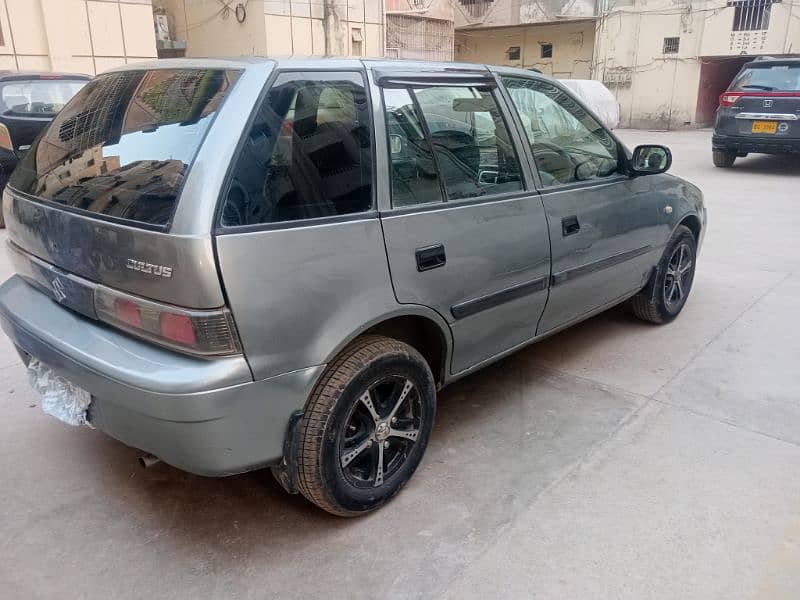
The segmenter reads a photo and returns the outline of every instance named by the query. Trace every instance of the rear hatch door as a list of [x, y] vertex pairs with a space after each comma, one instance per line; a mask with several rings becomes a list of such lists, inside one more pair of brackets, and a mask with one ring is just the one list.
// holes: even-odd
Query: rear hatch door
[[[146, 298], [190, 308], [213, 308], [225, 304], [216, 269], [210, 230], [198, 235], [177, 235], [169, 231], [187, 173], [220, 106], [241, 73], [233, 68], [163, 68], [111, 72], [93, 80], [58, 114], [43, 135], [32, 146], [11, 178], [4, 200], [4, 212], [16, 263], [30, 256], [46, 266]], [[27, 267], [18, 265], [18, 271], [25, 272]]]
[[800, 61], [764, 60], [747, 64], [733, 81], [729, 89], [730, 99], [735, 100], [729, 113], [734, 117], [728, 121], [729, 134], [753, 137], [774, 138], [778, 140], [789, 138], [800, 139]]

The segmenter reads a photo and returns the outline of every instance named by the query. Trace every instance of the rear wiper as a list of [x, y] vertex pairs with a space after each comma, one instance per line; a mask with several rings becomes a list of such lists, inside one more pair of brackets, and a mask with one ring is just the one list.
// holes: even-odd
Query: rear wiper
[[740, 87], [747, 88], [752, 88], [759, 89], [765, 91], [773, 91], [774, 87], [762, 85], [754, 84], [747, 84]]

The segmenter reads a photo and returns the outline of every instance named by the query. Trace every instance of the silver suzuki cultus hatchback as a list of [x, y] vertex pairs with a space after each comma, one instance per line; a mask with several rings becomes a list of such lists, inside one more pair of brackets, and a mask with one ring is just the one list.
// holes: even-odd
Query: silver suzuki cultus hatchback
[[437, 389], [515, 350], [626, 300], [637, 317], [656, 323], [673, 321], [687, 301], [707, 220], [701, 194], [693, 185], [664, 173], [672, 162], [668, 148], [642, 145], [630, 153], [572, 94], [552, 79], [527, 71], [471, 65], [325, 59], [276, 61], [258, 60], [178, 60], [131, 66], [98, 76], [78, 93], [31, 148], [12, 177], [2, 203], [16, 275], [0, 286], [0, 322], [25, 362], [46, 411], [70, 423], [86, 424], [189, 472], [216, 477], [270, 466], [283, 487], [338, 515], [359, 515], [383, 505], [403, 487], [421, 461], [434, 424]]

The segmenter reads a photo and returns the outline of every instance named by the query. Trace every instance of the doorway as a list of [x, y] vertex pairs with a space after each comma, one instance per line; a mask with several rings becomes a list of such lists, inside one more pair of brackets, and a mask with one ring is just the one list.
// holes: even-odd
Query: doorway
[[754, 56], [735, 56], [733, 57], [701, 57], [701, 66], [695, 122], [699, 126], [708, 126], [713, 124], [715, 113], [718, 106], [719, 97], [728, 87], [734, 77], [745, 63], [753, 60]]

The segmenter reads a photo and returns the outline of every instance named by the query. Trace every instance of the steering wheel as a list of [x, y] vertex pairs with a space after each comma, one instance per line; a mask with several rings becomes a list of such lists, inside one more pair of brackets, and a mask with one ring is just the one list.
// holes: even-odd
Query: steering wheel
[[[575, 175], [578, 165], [570, 154], [555, 144], [543, 141], [536, 141], [533, 145], [532, 149], [537, 166], [539, 170], [548, 173], [559, 183], [564, 183], [575, 177]], [[566, 178], [562, 175], [566, 172]]]

